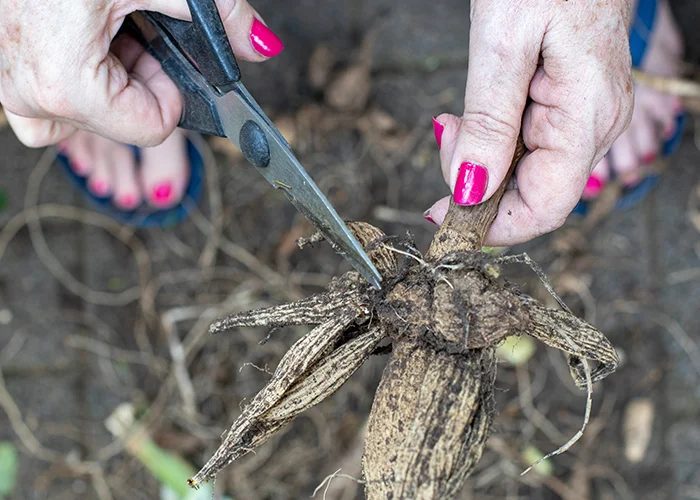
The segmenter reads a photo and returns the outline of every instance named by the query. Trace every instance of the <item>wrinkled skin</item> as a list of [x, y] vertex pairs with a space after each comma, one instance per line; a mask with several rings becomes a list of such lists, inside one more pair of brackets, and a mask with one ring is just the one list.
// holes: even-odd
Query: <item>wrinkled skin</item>
[[[627, 30], [630, 12], [630, 0], [576, 0], [543, 2], [538, 0], [472, 0], [471, 5], [471, 23], [468, 72], [464, 114], [460, 117], [444, 114], [436, 118], [444, 127], [440, 157], [445, 180], [454, 191], [460, 164], [470, 161], [488, 168], [488, 183], [483, 200], [490, 198], [504, 179], [521, 126], [529, 153], [517, 170], [517, 188], [507, 192], [485, 243], [491, 245], [509, 245], [525, 241], [559, 227], [579, 200], [589, 175], [630, 121], [633, 103], [633, 90]], [[450, 198], [445, 198], [431, 208], [430, 215], [439, 224], [444, 217]]]
[[[159, 144], [173, 133], [181, 116], [182, 104], [178, 89], [162, 70], [158, 62], [150, 56], [134, 41], [123, 37], [113, 40], [126, 15], [136, 10], [152, 10], [183, 19], [190, 18], [186, 0], [3, 0], [0, 4], [0, 100], [6, 110], [9, 122], [22, 142], [33, 147], [54, 144], [81, 129], [91, 131], [118, 141], [143, 146]], [[261, 61], [266, 59], [254, 51], [249, 39], [249, 32], [254, 17], [259, 17], [245, 0], [219, 0], [218, 6], [235, 53], [244, 60]]]

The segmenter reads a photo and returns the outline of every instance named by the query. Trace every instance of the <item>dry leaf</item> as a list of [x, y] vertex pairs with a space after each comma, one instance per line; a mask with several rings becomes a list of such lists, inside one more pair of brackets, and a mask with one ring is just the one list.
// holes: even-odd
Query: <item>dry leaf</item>
[[308, 77], [310, 85], [316, 90], [321, 90], [327, 85], [330, 79], [332, 70], [336, 62], [335, 54], [324, 44], [320, 44], [315, 49], [309, 61], [308, 72]]
[[648, 398], [639, 398], [631, 400], [625, 409], [623, 420], [623, 437], [625, 445], [625, 456], [631, 463], [640, 463], [644, 458], [651, 439], [654, 420], [655, 409], [652, 401]]
[[345, 69], [335, 76], [327, 88], [325, 96], [327, 104], [338, 111], [360, 111], [365, 109], [370, 95], [372, 85], [370, 71], [369, 67], [363, 64], [356, 64]]

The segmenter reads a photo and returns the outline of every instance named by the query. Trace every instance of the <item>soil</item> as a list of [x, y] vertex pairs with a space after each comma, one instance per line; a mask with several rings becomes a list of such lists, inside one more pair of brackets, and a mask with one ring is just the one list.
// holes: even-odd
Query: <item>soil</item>
[[[52, 253], [75, 278], [95, 290], [78, 294], [66, 288], [40, 260], [41, 247], [25, 226], [10, 243], [0, 263], [0, 365], [8, 389], [29, 428], [44, 446], [62, 455], [100, 464], [113, 499], [158, 498], [159, 483], [127, 452], [108, 453], [113, 438], [103, 423], [121, 402], [153, 411], [151, 433], [160, 446], [183, 456], [199, 469], [220, 443], [220, 435], [238, 415], [240, 403], [255, 396], [286, 349], [309, 329], [294, 327], [273, 332], [266, 344], [267, 329], [247, 328], [209, 338], [207, 316], [280, 303], [320, 291], [330, 279], [349, 267], [324, 244], [299, 251], [293, 242], [312, 230], [280, 193], [273, 191], [257, 172], [230, 154], [216, 153], [223, 208], [211, 210], [209, 194], [201, 203], [203, 216], [222, 225], [225, 239], [211, 261], [212, 237], [203, 234], [201, 216], [168, 230], [141, 231], [118, 238], [99, 228], [57, 218], [42, 220], [43, 234]], [[466, 499], [512, 498], [687, 499], [700, 498], [700, 354], [696, 345], [700, 340], [700, 234], [688, 207], [700, 180], [700, 153], [694, 143], [692, 123], [677, 154], [671, 158], [660, 186], [635, 209], [611, 214], [593, 229], [575, 260], [561, 257], [563, 229], [510, 251], [527, 251], [552, 276], [555, 287], [574, 311], [603, 331], [623, 356], [617, 372], [595, 386], [592, 420], [582, 440], [568, 452], [551, 460], [551, 475], [518, 475], [530, 463], [521, 457], [530, 444], [545, 453], [557, 448], [580, 428], [586, 395], [572, 385], [563, 356], [541, 345], [524, 368], [499, 363], [496, 385], [498, 414], [484, 456], [460, 497]], [[410, 232], [423, 252], [436, 230], [420, 214], [438, 198], [449, 193], [441, 177], [430, 117], [441, 112], [461, 113], [467, 55], [469, 6], [460, 0], [387, 2], [346, 0], [283, 2], [261, 0], [254, 5], [285, 42], [284, 54], [260, 66], [242, 65], [245, 85], [274, 119], [291, 117], [297, 125], [296, 149], [303, 164], [344, 218], [369, 222], [391, 235]], [[366, 419], [386, 358], [376, 355], [361, 367], [344, 387], [322, 404], [306, 412], [277, 437], [223, 471], [216, 484], [237, 499], [289, 499], [309, 497], [325, 477], [337, 471], [357, 478]], [[334, 112], [323, 104], [324, 95], [306, 79], [308, 60], [319, 43], [336, 55], [336, 70], [352, 65], [368, 29], [375, 28], [368, 109], [380, 110], [394, 120], [388, 125], [362, 110]], [[5, 413], [0, 410], [0, 440], [12, 440], [20, 451], [19, 484], [12, 499], [98, 499], [91, 476], [43, 459], [21, 444]], [[6, 233], [7, 223], [24, 209], [24, 198], [41, 152], [22, 147], [7, 128], [0, 130], [0, 187], [7, 195], [7, 207], [0, 212], [0, 240]], [[626, 458], [625, 408], [641, 398], [653, 407], [650, 441], [638, 462]], [[41, 181], [40, 202], [88, 208], [56, 167]], [[165, 380], [172, 363], [173, 341], [192, 347], [186, 366], [193, 393]], [[325, 498], [362, 499], [362, 486], [345, 477], [334, 478]], [[140, 276], [134, 252], [119, 239], [143, 241], [151, 266], [150, 277]], [[509, 276], [533, 296], [546, 297], [535, 276], [525, 267]], [[115, 294], [141, 284], [137, 299], [124, 305]], [[674, 6], [688, 14], [692, 0]], [[182, 317], [170, 331], [165, 318]], [[112, 293], [100, 305], [98, 291]], [[572, 217], [566, 228], [575, 228], [581, 222]]]

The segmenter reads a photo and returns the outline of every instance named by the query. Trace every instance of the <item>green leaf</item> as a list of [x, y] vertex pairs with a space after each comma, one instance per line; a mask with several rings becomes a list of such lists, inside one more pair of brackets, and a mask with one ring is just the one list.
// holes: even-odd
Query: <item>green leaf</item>
[[508, 362], [515, 366], [523, 366], [533, 356], [536, 350], [536, 344], [533, 338], [526, 335], [518, 336], [513, 335], [509, 337], [501, 344], [496, 348], [496, 354], [499, 358]]
[[[526, 463], [531, 464], [542, 458], [545, 455], [533, 445], [529, 445], [523, 450], [522, 455], [523, 459]], [[547, 459], [534, 466], [533, 471], [544, 476], [551, 476], [553, 473], [553, 466], [549, 459]]]
[[4, 440], [3, 442], [0, 442], [0, 498], [1, 498], [12, 493], [17, 483], [18, 467], [18, 456], [17, 451], [13, 444]]

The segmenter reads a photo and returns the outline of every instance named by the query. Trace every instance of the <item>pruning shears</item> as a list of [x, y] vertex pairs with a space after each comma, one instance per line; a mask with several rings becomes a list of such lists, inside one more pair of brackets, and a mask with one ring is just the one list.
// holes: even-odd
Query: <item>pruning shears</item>
[[188, 0], [192, 21], [183, 21], [150, 11], [139, 11], [131, 14], [123, 27], [142, 44], [161, 64], [164, 70], [177, 85], [182, 95], [183, 111], [179, 126], [194, 131], [228, 138], [240, 149], [247, 161], [255, 167], [272, 186], [283, 191], [293, 204], [352, 266], [376, 288], [380, 288], [381, 276], [360, 244], [297, 159], [288, 143], [242, 84], [240, 71], [214, 0]]

